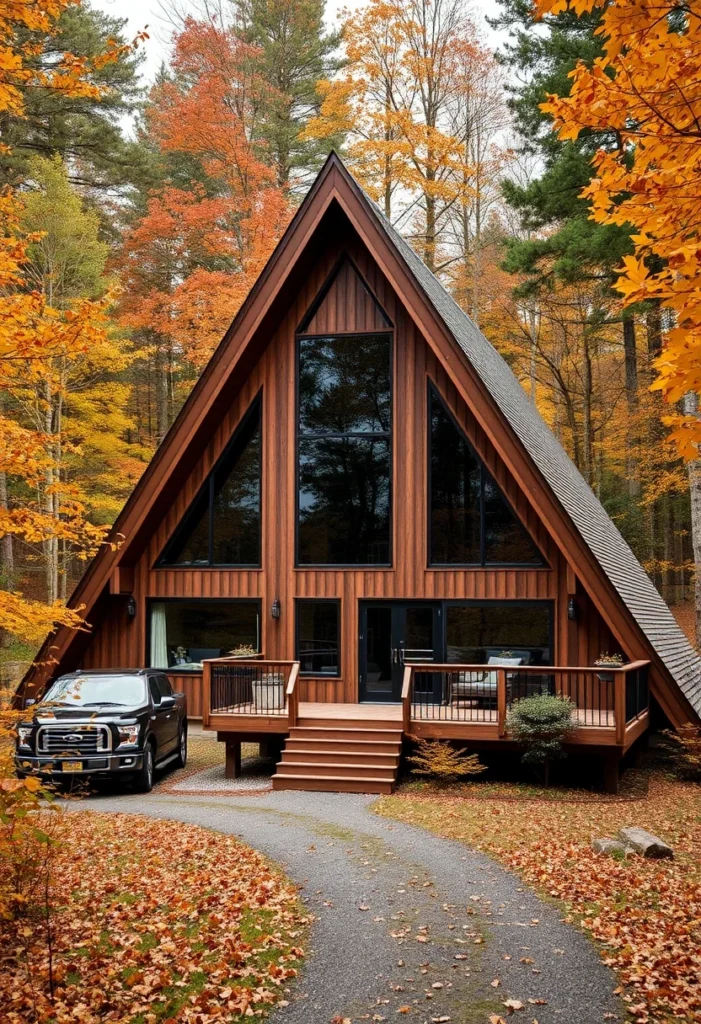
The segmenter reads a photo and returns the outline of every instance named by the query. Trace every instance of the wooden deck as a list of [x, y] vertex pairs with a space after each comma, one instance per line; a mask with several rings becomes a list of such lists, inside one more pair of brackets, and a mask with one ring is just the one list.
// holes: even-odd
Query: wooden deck
[[567, 746], [595, 748], [616, 762], [649, 726], [646, 663], [634, 663], [612, 671], [551, 666], [485, 669], [484, 665], [425, 664], [406, 667], [401, 701], [396, 703], [300, 702], [297, 687], [299, 663], [229, 659], [205, 663], [205, 710], [203, 724], [227, 744], [227, 773], [235, 776], [240, 767], [240, 744], [247, 739], [284, 747], [273, 780], [273, 788], [383, 793], [392, 792], [398, 773], [404, 739], [408, 736], [469, 741], [478, 745], [513, 744], [507, 728], [507, 711], [516, 701], [537, 693], [568, 697], [573, 704], [575, 725], [567, 740]]

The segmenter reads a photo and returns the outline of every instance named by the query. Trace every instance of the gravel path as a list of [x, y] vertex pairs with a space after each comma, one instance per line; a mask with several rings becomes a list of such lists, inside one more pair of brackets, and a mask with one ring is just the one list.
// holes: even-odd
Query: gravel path
[[95, 810], [140, 813], [194, 823], [232, 834], [275, 860], [302, 888], [303, 899], [316, 917], [304, 974], [290, 996], [290, 1005], [273, 1013], [272, 1024], [329, 1024], [334, 1018], [372, 1021], [451, 1022], [455, 1024], [488, 1024], [490, 1014], [509, 1015], [505, 1000], [516, 999], [524, 1005], [515, 1011], [512, 1024], [588, 1024], [625, 1017], [613, 991], [617, 983], [585, 936], [562, 921], [560, 911], [542, 902], [511, 873], [465, 846], [371, 814], [368, 797], [340, 794], [273, 792], [262, 796], [152, 795], [102, 796], [80, 804]]

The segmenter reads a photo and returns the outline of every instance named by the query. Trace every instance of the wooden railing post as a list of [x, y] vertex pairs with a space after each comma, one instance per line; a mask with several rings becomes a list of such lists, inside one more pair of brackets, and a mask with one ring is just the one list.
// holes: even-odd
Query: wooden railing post
[[290, 729], [296, 726], [298, 718], [299, 701], [298, 698], [297, 682], [299, 673], [299, 662], [295, 662], [292, 666], [289, 677], [286, 691], [288, 707], [288, 725]]
[[206, 660], [203, 663], [202, 688], [202, 723], [204, 728], [208, 728], [210, 723], [211, 703], [211, 663]]
[[626, 672], [623, 670], [617, 670], [614, 674], [614, 713], [616, 740], [616, 744], [621, 746], [625, 743], [626, 720]]
[[506, 733], [506, 671], [503, 669], [497, 669], [497, 703], [498, 733], [499, 737], [503, 737]]
[[403, 731], [406, 736], [410, 733], [411, 721], [411, 699], [412, 677], [412, 666], [406, 665], [404, 669], [403, 682], [401, 697], [402, 703], [402, 713]]

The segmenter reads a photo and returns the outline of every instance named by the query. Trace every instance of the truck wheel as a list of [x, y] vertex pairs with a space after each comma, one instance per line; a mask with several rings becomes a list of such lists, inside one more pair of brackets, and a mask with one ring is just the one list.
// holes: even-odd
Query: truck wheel
[[152, 743], [148, 742], [145, 747], [142, 766], [136, 778], [137, 786], [137, 791], [144, 793], [150, 792], [153, 786], [154, 772], [154, 752]]
[[181, 769], [186, 766], [187, 758], [187, 729], [183, 726], [180, 731], [179, 738], [178, 755], [175, 763], [176, 767]]

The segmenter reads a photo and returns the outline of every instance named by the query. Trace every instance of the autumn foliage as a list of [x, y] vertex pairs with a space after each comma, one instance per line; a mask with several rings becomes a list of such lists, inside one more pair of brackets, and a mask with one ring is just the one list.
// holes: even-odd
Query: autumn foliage
[[194, 826], [123, 815], [62, 814], [58, 816], [49, 885], [51, 942], [34, 892], [18, 925], [0, 921], [0, 1003], [7, 1024], [24, 1024], [28, 1019], [97, 1024], [107, 1020], [162, 1019], [197, 1022], [246, 1020], [285, 998], [286, 985], [298, 972], [307, 920], [297, 900], [297, 892], [258, 855], [232, 838]]
[[[582, 193], [591, 201], [593, 218], [602, 223], [634, 226], [635, 254], [625, 258], [617, 286], [627, 303], [659, 303], [668, 313], [665, 348], [657, 363], [659, 378], [655, 384], [672, 406], [688, 393], [701, 391], [701, 294], [698, 287], [701, 213], [701, 84], [701, 16], [695, 6], [671, 1], [652, 5], [644, 0], [626, 0], [612, 4], [598, 0], [539, 0], [540, 12], [554, 14], [567, 9], [581, 15], [600, 8], [602, 20], [597, 31], [604, 43], [604, 54], [590, 66], [580, 62], [573, 72], [569, 96], [552, 96], [543, 108], [552, 115], [562, 138], [576, 138], [583, 131], [605, 131], [616, 140], [613, 146], [600, 148], [595, 160], [596, 176]], [[670, 417], [680, 449], [686, 458], [696, 458], [701, 426], [695, 415]]]

